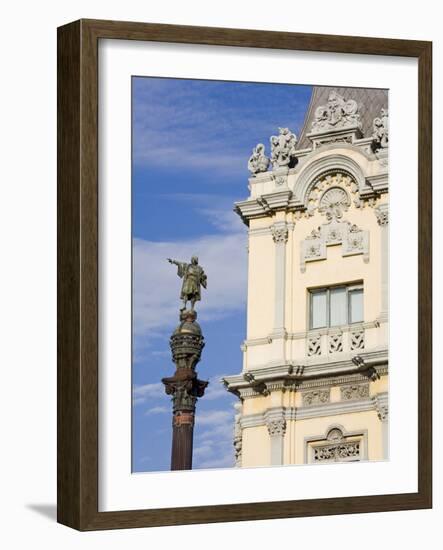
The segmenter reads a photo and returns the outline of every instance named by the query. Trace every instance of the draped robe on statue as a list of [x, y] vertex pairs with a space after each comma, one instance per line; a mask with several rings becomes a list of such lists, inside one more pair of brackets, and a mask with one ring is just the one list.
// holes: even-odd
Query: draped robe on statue
[[183, 281], [180, 298], [183, 300], [193, 300], [197, 301], [201, 300], [201, 285], [206, 289], [207, 278], [202, 267], [200, 265], [191, 263], [177, 262], [178, 271], [177, 272], [179, 277], [184, 279]]

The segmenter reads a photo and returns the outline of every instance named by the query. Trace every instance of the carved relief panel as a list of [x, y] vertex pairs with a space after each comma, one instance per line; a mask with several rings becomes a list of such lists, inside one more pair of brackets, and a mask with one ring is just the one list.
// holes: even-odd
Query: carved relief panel
[[306, 272], [306, 263], [311, 261], [324, 260], [327, 258], [327, 246], [342, 244], [342, 257], [354, 255], [362, 254], [365, 262], [369, 262], [369, 232], [361, 229], [347, 221], [334, 221], [329, 223], [323, 224], [311, 232], [301, 244], [301, 249], [300, 268], [302, 272]]

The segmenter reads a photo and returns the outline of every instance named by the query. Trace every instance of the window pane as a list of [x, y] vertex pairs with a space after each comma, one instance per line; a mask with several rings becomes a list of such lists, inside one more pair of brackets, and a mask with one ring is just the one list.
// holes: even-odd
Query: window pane
[[349, 292], [350, 308], [350, 323], [363, 322], [364, 319], [363, 314], [363, 289], [354, 290]]
[[347, 315], [346, 292], [346, 287], [341, 287], [339, 288], [332, 288], [330, 291], [330, 326], [347, 325]]
[[316, 328], [325, 327], [327, 324], [327, 313], [326, 290], [311, 292], [311, 328]]

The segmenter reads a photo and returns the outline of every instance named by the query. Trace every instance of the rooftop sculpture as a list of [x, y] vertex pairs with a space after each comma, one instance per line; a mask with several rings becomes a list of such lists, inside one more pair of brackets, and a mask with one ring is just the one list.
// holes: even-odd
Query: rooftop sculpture
[[276, 169], [284, 167], [288, 167], [290, 168], [294, 166], [296, 161], [296, 151], [297, 139], [296, 135], [289, 130], [289, 128], [279, 128], [279, 136], [271, 136], [270, 140], [271, 144], [271, 160], [273, 165], [273, 169]]
[[346, 100], [336, 92], [332, 91], [329, 95], [327, 104], [317, 108], [315, 112], [315, 117], [312, 126], [312, 132], [321, 132], [335, 129], [351, 127], [361, 127], [360, 116], [358, 112], [358, 105], [356, 101], [351, 99]]

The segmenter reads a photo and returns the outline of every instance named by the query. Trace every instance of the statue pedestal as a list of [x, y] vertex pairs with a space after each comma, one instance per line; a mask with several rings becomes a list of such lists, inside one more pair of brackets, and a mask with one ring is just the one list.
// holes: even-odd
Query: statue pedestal
[[167, 394], [172, 396], [173, 410], [173, 419], [172, 424], [173, 430], [171, 460], [171, 470], [181, 470], [192, 469], [193, 433], [195, 418], [195, 409], [198, 398], [203, 396], [209, 382], [198, 379], [195, 367], [199, 361], [204, 344], [204, 340], [200, 327], [196, 321], [196, 315], [195, 311], [183, 310], [180, 315], [181, 322], [172, 335], [170, 342], [173, 360], [176, 366], [176, 370], [173, 376], [161, 379]]

